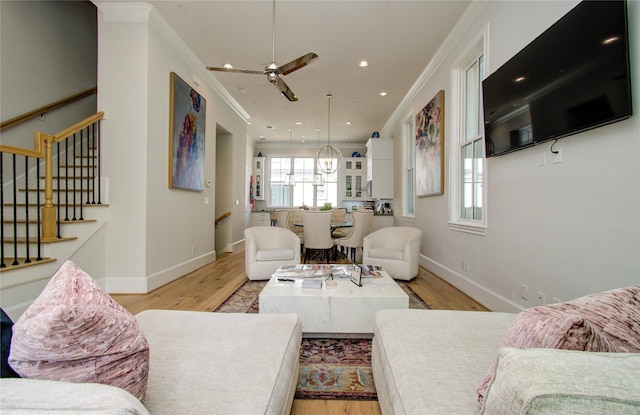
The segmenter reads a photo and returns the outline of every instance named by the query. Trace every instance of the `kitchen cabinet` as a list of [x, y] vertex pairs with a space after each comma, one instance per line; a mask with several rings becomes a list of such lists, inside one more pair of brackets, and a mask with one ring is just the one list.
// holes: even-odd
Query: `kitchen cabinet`
[[366, 144], [367, 152], [366, 156], [367, 158], [367, 192], [369, 198], [384, 199], [391, 199], [394, 197], [393, 184], [393, 145], [394, 143], [392, 139], [381, 139], [369, 139]]
[[366, 160], [363, 158], [352, 157], [350, 158], [344, 158], [343, 163], [341, 189], [342, 200], [354, 200], [366, 198]]
[[259, 211], [257, 212], [252, 212], [251, 215], [251, 226], [270, 226], [271, 224], [270, 216], [270, 212], [266, 211]]
[[265, 167], [266, 157], [254, 157], [253, 160], [254, 191], [254, 200], [265, 200], [264, 190], [265, 176]]

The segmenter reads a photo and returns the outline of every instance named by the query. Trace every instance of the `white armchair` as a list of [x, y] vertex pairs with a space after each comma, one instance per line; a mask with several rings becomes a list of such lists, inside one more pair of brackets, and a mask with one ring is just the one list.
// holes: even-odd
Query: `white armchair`
[[244, 232], [245, 240], [245, 266], [247, 277], [251, 280], [262, 280], [269, 279], [279, 266], [283, 265], [300, 263], [300, 241], [297, 235], [287, 229], [279, 227], [263, 226], [246, 228]]
[[393, 279], [410, 280], [416, 276], [418, 272], [419, 256], [422, 234], [422, 230], [417, 228], [409, 227], [387, 227], [375, 231], [364, 237], [363, 242], [363, 264], [380, 265]]

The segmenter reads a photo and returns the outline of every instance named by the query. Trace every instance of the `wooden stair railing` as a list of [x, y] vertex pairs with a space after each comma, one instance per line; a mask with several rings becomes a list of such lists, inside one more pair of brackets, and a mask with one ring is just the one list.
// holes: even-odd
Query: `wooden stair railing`
[[216, 228], [218, 227], [220, 222], [231, 215], [231, 212], [226, 212], [218, 218], [216, 219], [215, 220], [214, 224]]
[[[76, 195], [79, 191], [80, 198], [87, 197], [86, 204], [101, 204], [100, 193], [100, 122], [104, 117], [104, 112], [99, 112], [54, 135], [35, 132], [33, 150], [24, 149], [0, 144], [0, 177], [2, 184], [0, 191], [0, 208], [2, 212], [0, 267], [5, 268], [5, 187], [12, 187], [11, 209], [13, 213], [13, 226], [14, 260], [12, 265], [18, 265], [18, 249], [16, 245], [20, 237], [17, 233], [17, 206], [21, 204], [17, 199], [18, 183], [22, 176], [24, 183], [26, 226], [27, 252], [25, 262], [30, 262], [29, 247], [29, 193], [33, 190], [29, 186], [29, 171], [35, 169], [37, 187], [36, 193], [38, 216], [38, 259], [40, 255], [40, 245], [42, 241], [50, 241], [60, 239], [60, 221], [70, 221], [68, 215], [69, 193], [72, 193], [73, 215], [72, 220], [83, 220], [82, 207], [83, 201], [79, 203], [80, 218], [76, 218]], [[4, 163], [5, 156], [9, 156], [13, 163], [13, 175], [6, 183]], [[40, 168], [41, 160], [44, 160], [44, 203], [40, 207]], [[24, 171], [17, 173], [16, 167], [18, 155], [24, 157]], [[56, 145], [57, 171], [56, 188], [54, 189], [54, 145]], [[60, 211], [63, 194], [67, 211], [63, 220]], [[35, 167], [30, 167], [28, 159], [35, 159]], [[55, 189], [57, 196], [57, 207], [53, 199]], [[72, 156], [71, 165], [68, 158]], [[11, 180], [11, 186], [6, 185]], [[65, 143], [62, 148], [60, 143]], [[80, 164], [76, 164], [79, 158]]]

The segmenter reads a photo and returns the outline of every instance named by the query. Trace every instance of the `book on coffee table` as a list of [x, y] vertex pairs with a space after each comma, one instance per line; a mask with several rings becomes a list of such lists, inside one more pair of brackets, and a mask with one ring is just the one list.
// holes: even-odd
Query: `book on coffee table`
[[322, 280], [317, 280], [313, 279], [315, 280], [303, 280], [302, 283], [302, 288], [322, 289]]

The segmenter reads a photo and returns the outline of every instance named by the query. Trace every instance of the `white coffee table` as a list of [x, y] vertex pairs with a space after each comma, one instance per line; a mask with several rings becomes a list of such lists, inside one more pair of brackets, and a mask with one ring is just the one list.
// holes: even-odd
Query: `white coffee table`
[[302, 329], [304, 337], [372, 337], [374, 316], [377, 311], [385, 309], [407, 309], [409, 305], [409, 297], [388, 274], [383, 271], [380, 278], [362, 277], [362, 286], [357, 286], [347, 278], [336, 278], [336, 286], [327, 286], [324, 280], [321, 288], [302, 288], [302, 279], [296, 279], [292, 282], [279, 280], [273, 276], [259, 295], [259, 313], [297, 313], [302, 323]]

